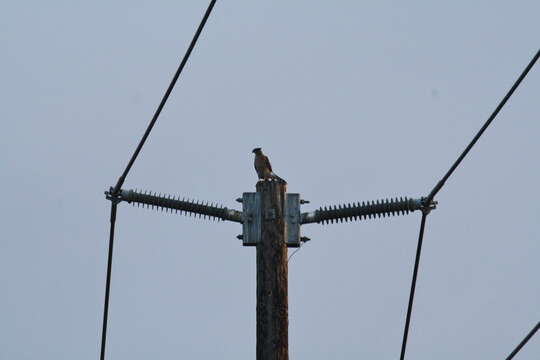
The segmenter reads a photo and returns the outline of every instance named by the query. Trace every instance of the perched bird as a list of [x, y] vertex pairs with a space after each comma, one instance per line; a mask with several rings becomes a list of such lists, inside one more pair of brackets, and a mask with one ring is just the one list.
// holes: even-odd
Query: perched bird
[[263, 154], [261, 148], [256, 148], [251, 151], [255, 154], [254, 163], [255, 169], [257, 173], [259, 179], [264, 180], [270, 180], [268, 179], [276, 180], [284, 184], [286, 184], [285, 180], [273, 173], [271, 165], [269, 160], [267, 156]]

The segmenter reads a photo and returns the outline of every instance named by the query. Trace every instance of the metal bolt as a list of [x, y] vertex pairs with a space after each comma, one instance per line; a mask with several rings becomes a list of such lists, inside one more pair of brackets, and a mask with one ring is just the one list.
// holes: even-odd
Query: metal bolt
[[276, 218], [276, 210], [272, 208], [271, 209], [267, 209], [265, 216], [265, 219], [268, 220], [272, 220]]

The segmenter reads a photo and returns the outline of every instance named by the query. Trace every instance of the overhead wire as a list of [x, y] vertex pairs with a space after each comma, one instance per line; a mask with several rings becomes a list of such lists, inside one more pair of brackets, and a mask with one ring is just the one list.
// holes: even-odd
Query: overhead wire
[[423, 240], [424, 233], [426, 220], [428, 214], [425, 210], [422, 214], [421, 222], [416, 253], [415, 261], [413, 271], [413, 275], [412, 279], [408, 305], [403, 337], [400, 358], [400, 360], [404, 360], [407, 342], [410, 322], [415, 293], [416, 283]]
[[443, 177], [435, 186], [427, 197], [427, 201], [430, 202], [440, 190], [441, 190], [445, 183], [479, 139], [495, 118], [515, 91], [534, 65], [540, 56], [540, 49], [539, 49], [526, 67], [510, 89], [500, 102], [493, 112], [465, 149], [460, 155]]
[[197, 29], [183, 58], [166, 91], [153, 116], [135, 151], [134, 152], [113, 190], [113, 194], [117, 194], [124, 182], [130, 170], [133, 165], [157, 120], [175, 85], [187, 62], [207, 21], [208, 18], [215, 4], [216, 0], [211, 0], [209, 5]]
[[101, 346], [100, 357], [101, 360], [105, 359], [105, 349], [107, 332], [108, 316], [110, 291], [112, 262], [113, 255], [114, 241], [115, 226], [116, 220], [117, 206], [117, 202], [112, 201], [111, 206], [110, 223], [109, 246], [108, 250], [107, 271], [106, 281], [105, 296], [103, 317], [102, 330]]
[[140, 152], [156, 122], [177, 81], [189, 58], [217, 0], [211, 0], [180, 64], [171, 81], [149, 124], [138, 145], [121, 176], [119, 178], [114, 188], [111, 189], [109, 200], [111, 200], [110, 231], [107, 267], [106, 284], [104, 306], [101, 343], [100, 360], [105, 360], [107, 329], [109, 306], [111, 277], [112, 269], [112, 263], [114, 243], [114, 237], [116, 218], [118, 200], [117, 198], [120, 190], [129, 172]]
[[[437, 193], [441, 190], [445, 183], [479, 139], [501, 110], [529, 72], [540, 56], [540, 48], [530, 61], [513, 85], [500, 102], [484, 124], [450, 168], [432, 190], [424, 200], [424, 206], [429, 206]], [[429, 210], [425, 209], [423, 211], [416, 254], [407, 312], [402, 342], [400, 360], [404, 360], [410, 324], [418, 271], [426, 219]]]
[[539, 321], [536, 325], [525, 337], [509, 355], [506, 359], [507, 360], [511, 360], [532, 337], [538, 330], [540, 327], [540, 323]]

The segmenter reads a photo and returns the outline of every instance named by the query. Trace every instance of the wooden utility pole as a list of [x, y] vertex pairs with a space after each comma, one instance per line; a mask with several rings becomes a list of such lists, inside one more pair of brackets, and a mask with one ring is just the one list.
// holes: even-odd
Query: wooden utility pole
[[261, 241], [256, 245], [257, 261], [257, 331], [256, 360], [288, 360], [288, 275], [287, 256], [286, 229], [284, 213], [286, 185], [275, 181], [262, 181], [256, 184], [257, 193], [260, 193], [261, 204], [260, 208], [261, 214]]

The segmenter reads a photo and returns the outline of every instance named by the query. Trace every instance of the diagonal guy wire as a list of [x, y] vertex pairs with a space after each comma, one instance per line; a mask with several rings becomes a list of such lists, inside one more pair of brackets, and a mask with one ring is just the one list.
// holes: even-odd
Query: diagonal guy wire
[[526, 336], [510, 354], [506, 359], [507, 360], [511, 360], [532, 337], [540, 327], [540, 323], [539, 321], [536, 325]]
[[183, 58], [153, 117], [142, 138], [139, 143], [128, 164], [111, 193], [111, 199], [110, 233], [107, 266], [107, 271], [103, 318], [103, 323], [101, 344], [100, 359], [105, 360], [106, 340], [111, 278], [113, 250], [114, 236], [118, 199], [118, 194], [133, 164], [141, 150], [174, 87], [200, 35], [215, 4], [216, 0], [211, 0], [209, 5]]

